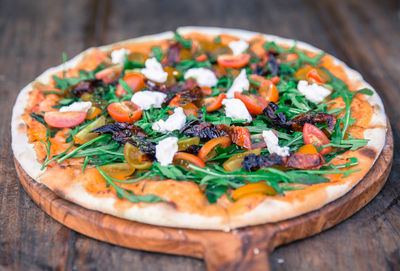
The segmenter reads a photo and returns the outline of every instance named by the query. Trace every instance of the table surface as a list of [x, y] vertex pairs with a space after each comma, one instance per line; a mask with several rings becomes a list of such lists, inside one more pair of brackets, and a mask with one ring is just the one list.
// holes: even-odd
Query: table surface
[[351, 218], [331, 229], [316, 236], [277, 248], [270, 257], [272, 270], [393, 270], [400, 267], [400, 199], [399, 168], [400, 95], [400, 2], [393, 0], [373, 1], [308, 0], [270, 1], [254, 0], [234, 1], [228, 0], [178, 1], [136, 0], [132, 1], [90, 0], [79, 1], [43, 0], [30, 1], [0, 0], [0, 133], [3, 137], [0, 144], [0, 270], [40, 270], [47, 269], [88, 270], [205, 270], [205, 264], [201, 260], [185, 257], [131, 250], [94, 240], [66, 228], [41, 211], [24, 191], [18, 180], [13, 163], [10, 136], [11, 110], [18, 91], [44, 70], [61, 62], [61, 53], [65, 52], [71, 57], [88, 47], [106, 44], [142, 35], [172, 30], [181, 25], [197, 25], [239, 28], [268, 33], [305, 41], [325, 50], [343, 60], [351, 67], [361, 72], [367, 81], [375, 87], [383, 99], [393, 128], [395, 143], [395, 153], [392, 171], [384, 188], [374, 200]]

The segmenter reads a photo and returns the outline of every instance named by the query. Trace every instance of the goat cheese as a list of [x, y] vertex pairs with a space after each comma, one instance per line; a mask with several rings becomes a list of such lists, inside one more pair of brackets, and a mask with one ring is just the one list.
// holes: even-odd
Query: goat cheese
[[186, 121], [186, 114], [185, 116], [183, 109], [180, 107], [178, 107], [174, 109], [174, 113], [168, 117], [168, 119], [164, 121], [165, 120], [159, 120], [152, 125], [152, 129], [159, 132], [163, 133], [172, 132], [175, 130], [179, 130], [185, 125]]
[[221, 102], [225, 107], [225, 112], [226, 116], [231, 118], [234, 120], [242, 119], [246, 119], [248, 122], [252, 122], [252, 118], [245, 105], [240, 99], [236, 99], [235, 98], [231, 99], [225, 99]]
[[134, 94], [131, 99], [132, 102], [137, 105], [143, 110], [147, 110], [151, 108], [152, 104], [154, 108], [161, 108], [161, 106], [167, 95], [163, 93], [155, 91], [148, 91], [144, 90], [146, 91], [139, 91], [135, 93]]
[[246, 70], [244, 69], [242, 69], [240, 73], [235, 79], [232, 85], [228, 91], [226, 95], [227, 95], [227, 98], [233, 98], [235, 92], [239, 92], [240, 93], [249, 89], [250, 85], [250, 84], [247, 78]]
[[316, 104], [322, 102], [325, 98], [331, 94], [331, 91], [328, 89], [315, 83], [309, 85], [307, 81], [303, 80], [300, 80], [297, 87], [300, 92], [306, 97], [306, 99]]
[[158, 142], [156, 146], [156, 158], [159, 163], [163, 166], [166, 166], [172, 163], [174, 155], [178, 150], [178, 146], [177, 141], [178, 143], [178, 138], [176, 137], [168, 137]]
[[232, 51], [233, 53], [233, 55], [239, 55], [246, 51], [248, 47], [249, 46], [247, 42], [243, 40], [238, 40], [240, 41], [231, 41], [228, 45]]
[[192, 68], [187, 70], [184, 76], [185, 81], [189, 78], [194, 78], [200, 86], [204, 86], [211, 87], [215, 86], [217, 84], [218, 80], [213, 71], [210, 70], [205, 68]]
[[157, 60], [154, 56], [153, 58], [147, 59], [145, 63], [145, 67], [141, 71], [144, 76], [151, 80], [159, 83], [163, 83], [167, 80], [168, 74], [168, 73], [164, 71], [162, 66]]
[[283, 147], [279, 146], [279, 140], [272, 130], [266, 130], [264, 131], [263, 131], [262, 135], [269, 151], [272, 155], [272, 153], [276, 153], [277, 155], [285, 157], [285, 156], [289, 156], [289, 147], [285, 146]]
[[92, 105], [92, 103], [90, 102], [74, 102], [68, 106], [64, 106], [59, 109], [60, 112], [87, 112], [90, 108]]
[[125, 56], [129, 54], [130, 52], [130, 51], [124, 48], [123, 48], [116, 50], [112, 51], [111, 55], [112, 63], [119, 64], [124, 64], [125, 60]]

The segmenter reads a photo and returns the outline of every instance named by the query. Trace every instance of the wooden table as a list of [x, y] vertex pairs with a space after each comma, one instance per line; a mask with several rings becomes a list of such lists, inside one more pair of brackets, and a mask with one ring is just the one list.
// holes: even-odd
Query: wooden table
[[400, 266], [400, 207], [399, 161], [398, 149], [400, 126], [400, 5], [398, 1], [337, 1], [290, 0], [278, 3], [248, 0], [240, 1], [225, 0], [191, 1], [151, 1], [147, 0], [123, 1], [100, 0], [70, 1], [41, 0], [31, 1], [1, 0], [0, 6], [0, 133], [3, 137], [0, 144], [0, 270], [41, 270], [45, 269], [94, 270], [205, 270], [204, 262], [196, 259], [131, 250], [94, 240], [70, 230], [49, 217], [36, 206], [24, 191], [18, 181], [14, 167], [10, 145], [10, 128], [11, 109], [18, 91], [46, 68], [61, 63], [61, 52], [66, 52], [69, 58], [88, 47], [105, 44], [137, 36], [174, 29], [181, 25], [202, 25], [240, 28], [274, 34], [306, 41], [338, 57], [360, 72], [377, 89], [384, 101], [393, 128], [395, 144], [395, 153], [392, 172], [387, 183], [380, 194], [369, 204], [358, 213], [343, 223], [319, 235], [278, 248], [271, 256], [271, 267], [275, 270], [394, 270]]

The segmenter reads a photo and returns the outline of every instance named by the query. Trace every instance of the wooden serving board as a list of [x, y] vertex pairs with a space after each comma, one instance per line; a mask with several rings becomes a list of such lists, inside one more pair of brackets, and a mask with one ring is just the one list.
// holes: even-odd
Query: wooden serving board
[[383, 186], [390, 172], [393, 153], [393, 143], [392, 132], [388, 122], [389, 127], [384, 148], [374, 165], [364, 179], [354, 188], [344, 196], [318, 210], [281, 222], [248, 227], [228, 232], [208, 230], [201, 230], [183, 229], [155, 226], [126, 220], [81, 207], [59, 197], [43, 185], [38, 183], [28, 176], [16, 160], [15, 165], [22, 185], [31, 198], [49, 215], [66, 226], [85, 235], [104, 241], [129, 248], [173, 254], [190, 256], [204, 259], [209, 270], [269, 270], [268, 255], [277, 246], [316, 234], [341, 222], [355, 213], [373, 199]]

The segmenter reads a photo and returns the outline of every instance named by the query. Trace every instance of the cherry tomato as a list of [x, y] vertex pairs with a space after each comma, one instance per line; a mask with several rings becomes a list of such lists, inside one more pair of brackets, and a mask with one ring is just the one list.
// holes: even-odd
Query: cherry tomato
[[128, 55], [128, 60], [131, 61], [137, 62], [144, 65], [146, 60], [147, 60], [147, 55], [143, 54], [139, 52], [133, 52]]
[[318, 73], [316, 69], [311, 69], [307, 74], [307, 80], [313, 82], [321, 84], [325, 82], [324, 81]]
[[198, 156], [201, 160], [206, 161], [210, 159], [216, 155], [215, 148], [218, 146], [222, 146], [220, 147], [224, 148], [228, 147], [231, 143], [232, 142], [230, 138], [225, 136], [221, 137], [213, 138], [203, 145], [198, 154]]
[[[123, 77], [123, 79], [128, 86], [129, 86], [132, 91], [132, 93], [134, 93], [141, 90], [145, 87], [144, 77], [142, 74], [136, 73], [129, 73]], [[127, 94], [127, 91], [119, 84], [118, 84], [115, 92], [117, 97], [120, 97]]]
[[174, 159], [173, 161], [175, 165], [178, 165], [183, 167], [187, 169], [191, 169], [188, 166], [189, 163], [193, 164], [199, 167], [206, 167], [205, 163], [198, 157], [192, 154], [187, 153], [183, 152], [178, 152], [174, 155]]
[[314, 145], [312, 144], [308, 144], [301, 146], [297, 151], [298, 153], [309, 154], [318, 154], [318, 152]]
[[232, 126], [231, 125], [232, 135], [231, 133], [231, 138], [232, 142], [238, 145], [247, 149], [252, 149], [251, 135], [248, 129], [244, 127]]
[[108, 112], [113, 119], [119, 122], [130, 122], [132, 123], [140, 119], [142, 114], [142, 111], [139, 106], [130, 101], [124, 101], [120, 102], [117, 102], [109, 104], [107, 108]]
[[264, 108], [268, 106], [268, 102], [262, 97], [257, 95], [251, 94], [243, 94], [238, 92], [234, 92], [234, 97], [241, 100], [245, 105], [250, 114], [255, 115], [259, 115], [263, 113]]
[[209, 112], [217, 110], [222, 106], [222, 99], [223, 101], [226, 97], [226, 94], [221, 93], [219, 96], [205, 98], [203, 99], [203, 103], [206, 108], [207, 111]]
[[87, 113], [86, 119], [91, 120], [92, 120], [97, 117], [97, 116], [101, 114], [102, 110], [95, 106], [91, 106], [93, 107], [90, 107]]
[[100, 166], [100, 169], [107, 175], [113, 178], [121, 180], [125, 180], [126, 178], [134, 173], [135, 169], [136, 168], [131, 167], [128, 163], [113, 163], [115, 164], [111, 164]]
[[229, 172], [242, 168], [242, 166], [241, 164], [244, 159], [244, 157], [248, 156], [249, 154], [253, 154], [258, 155], [261, 153], [261, 149], [260, 148], [249, 151], [247, 151], [245, 152], [236, 154], [232, 156], [227, 160], [223, 163], [223, 168], [227, 171]]
[[268, 195], [272, 196], [277, 194], [277, 193], [271, 186], [266, 183], [262, 181], [255, 183], [250, 183], [238, 188], [237, 189], [233, 191], [232, 197], [235, 201], [236, 200], [249, 196], [262, 194], [263, 195]]
[[250, 55], [248, 54], [233, 55], [229, 55], [225, 54], [226, 55], [222, 55], [218, 56], [217, 61], [220, 66], [227, 68], [241, 68], [247, 65], [250, 60]]
[[[330, 143], [330, 141], [324, 133], [317, 127], [311, 124], [307, 123], [306, 123], [303, 128], [303, 137], [305, 144], [312, 144], [312, 145], [316, 144], [317, 149], [318, 148], [322, 145], [325, 145]], [[332, 151], [332, 148], [333, 147], [329, 146], [324, 148], [318, 152], [323, 155], [324, 155]]]
[[258, 90], [258, 92], [261, 96], [265, 98], [268, 103], [271, 102], [272, 102], [276, 103], [279, 99], [279, 93], [274, 83], [270, 80], [266, 80], [262, 82]]
[[130, 166], [131, 167], [138, 169], [147, 169], [151, 167], [152, 166], [152, 162], [147, 159], [146, 155], [142, 152], [136, 147], [129, 143], [125, 143], [123, 151], [125, 160]]
[[176, 96], [169, 102], [169, 106], [172, 107], [179, 107], [183, 105], [183, 103], [184, 99], [178, 96]]
[[78, 125], [84, 121], [86, 117], [87, 112], [62, 112], [55, 111], [51, 112], [46, 112], [44, 115], [44, 119], [46, 123], [50, 126], [57, 128], [67, 128], [74, 127]]
[[182, 76], [182, 73], [178, 70], [175, 68], [168, 66], [163, 68], [166, 73], [167, 71], [167, 75], [168, 73], [167, 79], [165, 83], [167, 85], [171, 85], [177, 82], [175, 81]]
[[275, 76], [271, 78], [272, 83], [276, 85], [277, 84], [280, 82], [280, 77], [279, 76]]
[[203, 62], [207, 60], [208, 58], [206, 54], [204, 53], [200, 55], [195, 58], [195, 61], [199, 62]]
[[178, 151], [182, 151], [186, 150], [189, 146], [194, 145], [199, 145], [200, 141], [200, 137], [189, 137], [191, 138], [186, 138], [178, 140]]
[[120, 75], [122, 71], [122, 66], [120, 65], [116, 65], [102, 70], [96, 73], [95, 76], [96, 79], [100, 79], [106, 84], [108, 84], [112, 82], [117, 80]]
[[76, 134], [73, 137], [76, 143], [81, 144], [83, 144], [99, 136], [99, 134], [97, 133], [91, 133], [91, 131], [100, 127], [106, 125], [106, 118], [105, 116], [101, 116], [82, 129]]
[[251, 74], [250, 77], [253, 81], [260, 83], [261, 83], [266, 80], [268, 80], [262, 76], [255, 74]]
[[[319, 68], [316, 68], [309, 66], [299, 69], [294, 75], [297, 80], [306, 80], [318, 78], [317, 80], [318, 80], [322, 83], [326, 83], [330, 81], [331, 81], [331, 79], [328, 73], [327, 73], [323, 70]], [[309, 74], [310, 74], [310, 78], [309, 79]], [[311, 74], [310, 73], [310, 71], [312, 71]], [[315, 76], [315, 78], [312, 77]]]
[[191, 115], [195, 115], [193, 116], [198, 117], [198, 108], [195, 104], [191, 103], [189, 103], [183, 106], [182, 107], [183, 110], [186, 116], [189, 117]]

